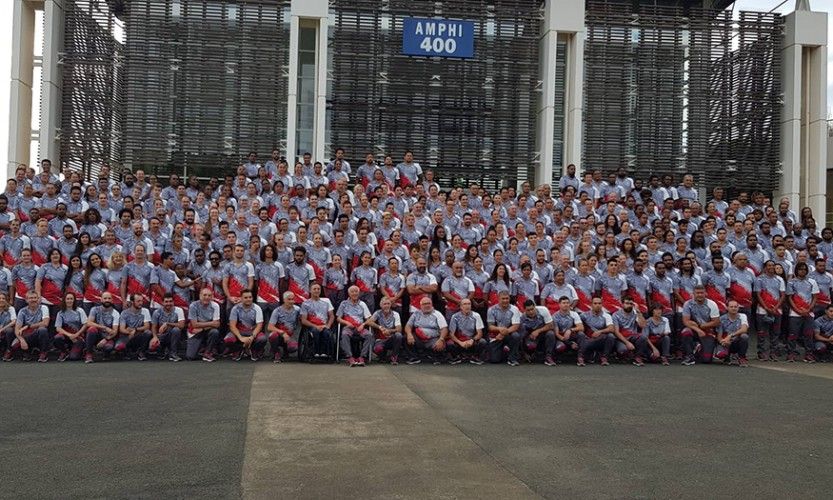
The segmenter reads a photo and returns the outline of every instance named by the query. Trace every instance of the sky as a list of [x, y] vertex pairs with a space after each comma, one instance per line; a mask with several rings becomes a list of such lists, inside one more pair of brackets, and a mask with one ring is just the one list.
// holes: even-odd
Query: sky
[[[13, 8], [14, 0], [0, 0], [0, 33], [7, 33], [0, 36], [0, 182], [5, 183], [7, 173], [5, 167], [8, 161], [9, 97]], [[734, 10], [773, 11], [786, 14], [795, 7], [795, 0], [736, 0]], [[829, 42], [828, 57], [828, 116], [833, 118], [833, 16], [832, 14], [828, 23], [828, 38]], [[810, 0], [811, 10], [824, 11], [833, 14], [833, 4], [833, 0]], [[37, 116], [33, 120], [37, 124]], [[38, 91], [39, 85], [34, 89]]]

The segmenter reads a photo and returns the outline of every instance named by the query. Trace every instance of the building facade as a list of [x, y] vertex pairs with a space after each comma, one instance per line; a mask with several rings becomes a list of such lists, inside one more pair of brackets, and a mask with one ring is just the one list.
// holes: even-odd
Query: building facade
[[[552, 182], [568, 164], [608, 172], [622, 165], [641, 178], [653, 173], [694, 173], [700, 186], [758, 189], [824, 213], [826, 189], [826, 14], [809, 11], [803, 0], [790, 15], [744, 11], [734, 17], [726, 0], [353, 0], [15, 0], [10, 168], [28, 161], [31, 149], [33, 30], [35, 9], [44, 9], [44, 37], [40, 123], [35, 143], [40, 155], [94, 173], [105, 161], [118, 167], [202, 175], [224, 175], [251, 151], [265, 157], [276, 149], [289, 160], [309, 151], [315, 159], [329, 159], [340, 146], [349, 160], [361, 160], [367, 152], [399, 158], [410, 149], [424, 166], [437, 168], [445, 185], [474, 179], [492, 186], [523, 181]], [[456, 44], [472, 49], [464, 55]]]

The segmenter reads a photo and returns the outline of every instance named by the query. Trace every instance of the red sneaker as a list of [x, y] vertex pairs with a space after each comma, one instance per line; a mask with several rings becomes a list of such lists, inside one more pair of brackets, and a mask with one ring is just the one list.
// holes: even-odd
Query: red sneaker
[[636, 366], [640, 367], [644, 366], [644, 363], [641, 357], [642, 356], [636, 356], [634, 359], [633, 364]]
[[364, 367], [365, 365], [365, 361], [363, 357], [359, 357], [356, 361], [357, 366]]
[[351, 367], [353, 367], [357, 365], [357, 361], [355, 358], [351, 357], [349, 357], [347, 361], [347, 364]]
[[281, 354], [280, 352], [276, 352], [274, 355], [273, 360], [274, 363], [281, 363]]
[[670, 366], [670, 363], [668, 357], [664, 356], [661, 357], [661, 362], [662, 366]]
[[6, 350], [3, 356], [3, 361], [6, 362], [12, 361], [13, 357], [12, 352], [11, 350]]
[[740, 357], [738, 361], [739, 366], [743, 368], [745, 368], [749, 366], [749, 363], [747, 358], [745, 357]]
[[398, 365], [398, 356], [391, 356], [390, 359], [390, 364], [393, 365]]
[[88, 352], [88, 353], [85, 354], [84, 359], [85, 364], [89, 364], [94, 362], [93, 354]]
[[44, 363], [48, 362], [48, 354], [45, 352], [41, 352], [40, 354], [39, 352], [38, 362], [40, 363]]
[[63, 351], [59, 353], [57, 360], [58, 362], [62, 362], [66, 361], [69, 355], [69, 353], [65, 351]]
[[600, 359], [600, 365], [603, 366], [608, 366], [609, 364], [609, 362], [606, 356], [601, 356]]
[[579, 355], [577, 359], [577, 366], [581, 367], [585, 366], [585, 361], [583, 356]]
[[213, 362], [216, 360], [215, 359], [212, 353], [207, 350], [203, 353], [202, 360], [205, 362]]

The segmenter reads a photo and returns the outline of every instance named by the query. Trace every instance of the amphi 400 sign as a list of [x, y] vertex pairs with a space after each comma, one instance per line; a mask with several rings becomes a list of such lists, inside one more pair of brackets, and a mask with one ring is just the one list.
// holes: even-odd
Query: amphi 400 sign
[[430, 18], [404, 18], [403, 23], [403, 54], [415, 56], [459, 58], [470, 58], [474, 56], [474, 22], [470, 21]]

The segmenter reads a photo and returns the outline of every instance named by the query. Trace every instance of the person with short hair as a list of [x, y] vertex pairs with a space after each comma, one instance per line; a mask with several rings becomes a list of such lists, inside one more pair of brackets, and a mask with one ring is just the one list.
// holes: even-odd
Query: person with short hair
[[215, 347], [220, 337], [220, 306], [214, 299], [214, 293], [211, 288], [205, 287], [200, 290], [199, 299], [189, 304], [188, 317], [188, 328], [186, 344], [186, 359], [191, 361], [196, 360], [201, 348], [203, 351], [201, 359], [206, 362], [213, 362]]
[[317, 283], [312, 283], [309, 287], [309, 297], [302, 302], [300, 308], [300, 320], [302, 325], [308, 329], [312, 335], [313, 344], [312, 348], [314, 358], [329, 357], [331, 348], [332, 336], [331, 328], [335, 320], [334, 308], [329, 299], [321, 296], [322, 286]]
[[632, 297], [627, 296], [623, 298], [623, 307], [612, 315], [614, 330], [614, 334], [616, 338], [615, 349], [620, 356], [628, 354], [633, 354], [633, 364], [640, 367], [644, 365], [644, 361], [649, 355], [648, 339], [644, 332], [645, 324], [645, 320], [640, 311], [635, 308], [635, 303]]
[[380, 302], [380, 308], [375, 312], [364, 322], [364, 326], [373, 328], [376, 332], [375, 339], [373, 345], [373, 351], [379, 358], [387, 352], [389, 361], [391, 365], [397, 365], [403, 339], [401, 318], [398, 311], [394, 310], [393, 304], [393, 300], [388, 297], [383, 297]]
[[442, 314], [434, 309], [431, 297], [425, 296], [420, 299], [420, 309], [412, 313], [404, 328], [409, 352], [408, 364], [416, 364], [421, 363], [421, 355], [430, 355], [433, 359], [434, 364], [439, 364], [441, 359], [434, 357], [445, 351], [446, 340], [448, 333], [448, 325]]
[[10, 361], [13, 357], [15, 352], [19, 350], [23, 351], [27, 358], [36, 348], [39, 352], [38, 362], [44, 363], [48, 361], [48, 352], [50, 341], [47, 328], [50, 320], [49, 310], [46, 306], [41, 304], [41, 298], [33, 289], [26, 293], [26, 306], [17, 311], [14, 330], [14, 338], [6, 350], [4, 361]]
[[487, 321], [490, 338], [489, 349], [489, 359], [491, 363], [499, 363], [505, 360], [508, 366], [519, 366], [519, 352], [522, 336], [520, 332], [521, 314], [515, 305], [511, 304], [511, 298], [509, 293], [501, 290], [498, 294], [498, 303], [487, 310]]
[[[533, 356], [539, 351], [543, 351], [545, 356], [544, 363], [547, 366], [556, 366], [553, 356], [556, 342], [556, 328], [552, 316], [546, 306], [537, 306], [533, 300], [527, 299], [524, 304], [524, 310], [521, 316], [521, 320], [519, 332], [522, 336], [522, 341], [527, 354]], [[544, 342], [540, 342], [543, 335]]]
[[603, 299], [600, 297], [593, 297], [591, 304], [591, 310], [581, 314], [581, 318], [584, 325], [584, 341], [579, 343], [579, 353], [577, 361], [577, 366], [585, 366], [590, 354], [600, 353], [599, 366], [609, 366], [608, 358], [614, 346], [615, 340], [613, 321], [611, 317], [603, 307]]
[[295, 304], [295, 294], [289, 290], [283, 293], [283, 303], [274, 309], [267, 324], [267, 332], [274, 363], [279, 363], [290, 354], [298, 351], [298, 333], [300, 329], [300, 307]]
[[[135, 352], [138, 360], [142, 361], [146, 360], [146, 356], [145, 352], [152, 337], [151, 330], [151, 317], [148, 309], [144, 308], [144, 300], [141, 294], [134, 294], [130, 299], [130, 306], [122, 311], [119, 317], [119, 324], [118, 335], [115, 340], [114, 351], [125, 354], [126, 359], [131, 351]], [[112, 297], [111, 292], [107, 292]]]
[[181, 360], [178, 354], [181, 338], [185, 325], [185, 316], [182, 309], [174, 304], [174, 298], [172, 294], [168, 293], [163, 296], [163, 307], [155, 309], [151, 317], [151, 335], [147, 350], [152, 353], [161, 353], [167, 350], [168, 354], [168, 359], [173, 362], [177, 362]]
[[258, 361], [262, 355], [268, 338], [263, 330], [263, 316], [262, 309], [254, 301], [253, 292], [249, 289], [243, 289], [240, 294], [240, 302], [233, 306], [229, 315], [229, 333], [224, 337], [224, 342], [229, 353], [237, 352], [231, 356], [234, 361], [240, 361], [244, 355], [248, 355], [252, 361]]
[[[366, 303], [359, 298], [363, 291], [357, 286], [353, 285], [348, 288], [348, 299], [341, 303], [335, 317], [341, 326], [340, 347], [343, 352], [350, 367], [358, 366], [362, 367], [370, 356], [370, 350], [373, 346], [373, 334], [365, 326], [365, 322], [372, 316]], [[356, 338], [362, 339], [358, 357], [354, 356], [351, 341]]]
[[460, 310], [451, 315], [448, 325], [449, 336], [446, 346], [452, 356], [451, 364], [458, 364], [466, 360], [473, 365], [483, 365], [483, 357], [488, 343], [483, 337], [484, 325], [481, 315], [472, 309], [472, 299], [464, 298], [459, 302]]
[[748, 367], [748, 363], [747, 354], [749, 337], [747, 332], [749, 327], [747, 318], [745, 314], [739, 312], [739, 306], [736, 301], [730, 300], [727, 304], [727, 312], [720, 317], [720, 322], [716, 330], [718, 337], [718, 343], [714, 356], [719, 359], [725, 361], [728, 357], [731, 364], [736, 364], [743, 368]]
[[683, 366], [690, 366], [695, 364], [695, 342], [700, 342], [701, 360], [705, 363], [711, 363], [717, 339], [716, 330], [720, 323], [720, 315], [716, 304], [711, 300], [706, 298], [705, 287], [701, 285], [696, 285], [693, 291], [693, 298], [685, 302], [682, 309], [682, 320], [684, 327], [681, 331], [682, 346], [684, 350]]

